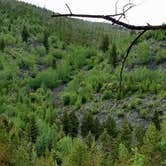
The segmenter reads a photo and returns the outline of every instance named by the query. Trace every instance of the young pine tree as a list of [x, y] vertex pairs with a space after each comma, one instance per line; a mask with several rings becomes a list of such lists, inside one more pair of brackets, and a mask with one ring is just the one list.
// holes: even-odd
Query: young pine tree
[[0, 42], [0, 49], [3, 53], [5, 48], [5, 43], [4, 39], [1, 39]]
[[117, 133], [116, 123], [114, 119], [113, 119], [110, 115], [105, 122], [104, 125], [104, 127], [107, 131], [110, 136], [115, 137], [116, 137]]
[[109, 39], [108, 35], [104, 34], [106, 35], [103, 35], [100, 46], [100, 49], [105, 53], [107, 50], [108, 52], [109, 46]]
[[78, 133], [79, 122], [77, 117], [73, 111], [69, 114], [69, 133], [72, 137], [76, 137]]
[[119, 138], [122, 144], [123, 143], [126, 147], [130, 147], [130, 146], [132, 142], [132, 128], [129, 122], [127, 120], [125, 121], [124, 122], [122, 126], [119, 134]]
[[67, 135], [69, 135], [73, 137], [76, 137], [78, 132], [79, 122], [77, 117], [73, 111], [72, 112], [68, 114], [69, 113], [65, 112], [62, 118], [63, 128], [64, 133]]
[[159, 112], [157, 111], [155, 111], [153, 116], [152, 121], [154, 124], [157, 130], [160, 130], [161, 127], [160, 124]]
[[81, 129], [81, 133], [83, 137], [86, 137], [88, 134], [90, 130], [92, 134], [93, 131], [94, 129], [94, 120], [92, 114], [93, 113], [87, 112], [89, 113], [85, 113], [82, 120]]
[[29, 36], [30, 36], [26, 26], [24, 26], [22, 32], [22, 38], [23, 42], [28, 42], [28, 40]]
[[30, 143], [36, 143], [36, 141], [38, 133], [38, 126], [34, 115], [31, 115], [29, 118], [29, 120], [27, 126], [27, 130], [28, 138]]
[[117, 49], [115, 44], [113, 44], [111, 49], [110, 56], [110, 62], [113, 67], [116, 68], [117, 58]]
[[49, 43], [48, 38], [49, 36], [47, 32], [45, 32], [44, 35], [43, 44], [45, 48], [47, 53], [49, 52]]

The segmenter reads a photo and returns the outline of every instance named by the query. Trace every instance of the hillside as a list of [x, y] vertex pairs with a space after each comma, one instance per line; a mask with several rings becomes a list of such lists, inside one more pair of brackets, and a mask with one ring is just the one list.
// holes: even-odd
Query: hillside
[[58, 165], [69, 166], [157, 166], [166, 164], [166, 122], [165, 118], [166, 104], [166, 31], [147, 32], [133, 48], [126, 63], [124, 73], [123, 88], [121, 94], [119, 91], [119, 73], [122, 59], [126, 49], [138, 32], [131, 32], [119, 27], [104, 23], [95, 23], [72, 18], [51, 18], [52, 12], [41, 8], [13, 0], [0, 0], [0, 106], [0, 166], [6, 166], [10, 165], [15, 166], [54, 166]]

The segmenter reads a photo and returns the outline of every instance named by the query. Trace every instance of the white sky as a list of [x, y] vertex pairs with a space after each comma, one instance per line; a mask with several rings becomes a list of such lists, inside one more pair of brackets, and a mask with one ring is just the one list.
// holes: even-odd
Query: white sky
[[[114, 14], [115, 12], [115, 2], [118, 0], [20, 0], [30, 3], [34, 4], [41, 7], [44, 7], [53, 11], [60, 13], [69, 13], [65, 5], [67, 3], [70, 7], [73, 13], [84, 14]], [[166, 23], [166, 0], [131, 0], [131, 2], [133, 2], [138, 5], [137, 6], [133, 8], [128, 12], [127, 17], [130, 24], [135, 24], [139, 25], [142, 24], [146, 24], [148, 23], [153, 25], [158, 24]], [[119, 12], [121, 12], [120, 8], [130, 0], [119, 0]]]

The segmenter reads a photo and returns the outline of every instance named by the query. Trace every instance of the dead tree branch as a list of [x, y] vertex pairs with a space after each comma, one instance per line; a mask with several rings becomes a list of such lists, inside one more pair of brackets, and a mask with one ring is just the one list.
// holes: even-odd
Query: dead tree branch
[[112, 17], [123, 15], [123, 13], [110, 15], [97, 15], [81, 14], [75, 14], [69, 13], [71, 14], [53, 14], [52, 17], [75, 17], [90, 18], [104, 19], [118, 25], [126, 28], [132, 30], [166, 30], [166, 24], [158, 25], [150, 25], [140, 26], [129, 24], [126, 23], [121, 21], [114, 18]]

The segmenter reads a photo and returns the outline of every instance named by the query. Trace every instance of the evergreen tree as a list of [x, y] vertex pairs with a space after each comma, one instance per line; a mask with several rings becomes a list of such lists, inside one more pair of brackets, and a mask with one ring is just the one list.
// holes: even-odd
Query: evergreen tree
[[110, 116], [109, 116], [105, 122], [104, 125], [104, 129], [105, 127], [107, 131], [110, 136], [115, 137], [116, 137], [117, 133], [116, 123], [114, 119]]
[[94, 138], [90, 130], [88, 134], [86, 137], [85, 141], [88, 147], [90, 148], [93, 142], [94, 142]]
[[0, 42], [0, 49], [3, 53], [4, 52], [5, 46], [5, 44], [4, 39], [1, 39]]
[[4, 144], [0, 142], [0, 166], [8, 166], [10, 162], [10, 159], [9, 152], [7, 147], [8, 146]]
[[28, 42], [28, 40], [29, 36], [30, 36], [26, 26], [24, 26], [22, 32], [22, 38], [23, 42]]
[[68, 119], [69, 125], [68, 124], [69, 129], [69, 133], [72, 137], [76, 137], [78, 132], [79, 122], [77, 117], [74, 112], [73, 110], [69, 115], [69, 121]]
[[69, 113], [65, 112], [62, 118], [63, 128], [64, 131], [67, 136], [68, 134], [72, 136], [72, 137], [76, 137], [78, 132], [79, 122], [77, 117], [73, 111], [72, 112], [68, 114]]
[[108, 51], [109, 45], [109, 39], [108, 35], [104, 34], [106, 35], [103, 35], [101, 42], [100, 49], [104, 52]]
[[130, 147], [132, 140], [132, 128], [128, 121], [126, 120], [125, 120], [122, 126], [119, 134], [119, 138], [122, 143], [127, 147]]
[[52, 68], [55, 69], [57, 68], [57, 63], [55, 57], [52, 62]]
[[38, 126], [34, 115], [31, 115], [29, 118], [29, 120], [27, 126], [27, 130], [28, 138], [30, 143], [35, 143], [37, 138], [38, 132]]
[[88, 136], [86, 135], [90, 132], [89, 131], [93, 132], [94, 128], [94, 122], [93, 117], [91, 112], [86, 113], [84, 114], [81, 126], [81, 133], [83, 137]]
[[92, 127], [92, 132], [94, 135], [96, 139], [100, 136], [102, 130], [100, 122], [98, 118], [96, 117], [94, 120], [93, 129]]
[[160, 133], [159, 132], [156, 128], [154, 124], [150, 124], [145, 134], [144, 139], [144, 143], [142, 147], [141, 146], [142, 153], [146, 155], [149, 163], [148, 165], [160, 165], [161, 161], [161, 152], [159, 150], [161, 139]]
[[143, 142], [143, 139], [145, 131], [142, 127], [137, 127], [135, 130], [135, 139], [137, 143], [137, 145], [138, 147], [142, 146]]
[[160, 130], [161, 127], [160, 124], [159, 112], [157, 111], [155, 111], [153, 116], [152, 121], [154, 124], [157, 130]]
[[143, 141], [144, 139], [143, 151], [146, 153], [150, 153], [156, 151], [159, 146], [160, 140], [161, 138], [159, 133], [156, 128], [154, 124], [150, 124], [146, 132]]
[[47, 32], [45, 32], [44, 35], [43, 44], [45, 48], [47, 53], [49, 52], [49, 43], [48, 38], [49, 36]]
[[110, 62], [114, 68], [116, 67], [117, 59], [117, 49], [115, 44], [113, 44], [111, 49], [110, 56]]
[[62, 117], [63, 130], [66, 135], [69, 134], [69, 120], [68, 113], [65, 111]]

